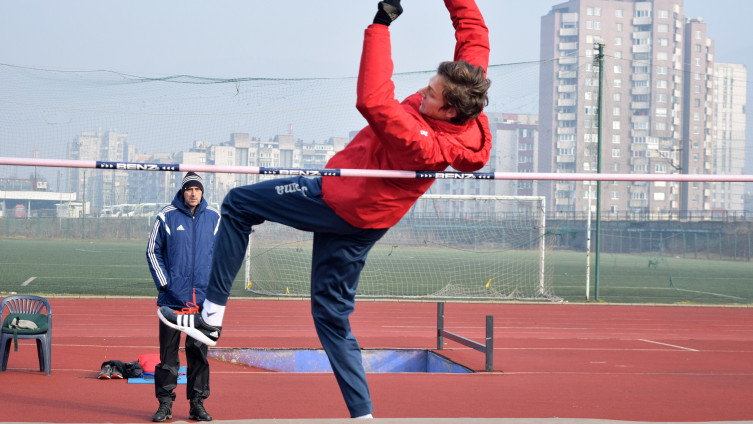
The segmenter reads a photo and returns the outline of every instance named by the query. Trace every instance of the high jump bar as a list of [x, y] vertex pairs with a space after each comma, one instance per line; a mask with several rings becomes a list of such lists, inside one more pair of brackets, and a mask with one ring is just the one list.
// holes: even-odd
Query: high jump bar
[[569, 181], [661, 181], [684, 182], [753, 182], [753, 175], [711, 174], [639, 174], [589, 173], [546, 173], [426, 171], [359, 169], [322, 169], [267, 167], [188, 164], [176, 164], [75, 160], [5, 157], [0, 157], [0, 165], [39, 167], [59, 167], [112, 170], [147, 171], [229, 173], [291, 176], [326, 176], [413, 179], [464, 179], [487, 180], [546, 180]]

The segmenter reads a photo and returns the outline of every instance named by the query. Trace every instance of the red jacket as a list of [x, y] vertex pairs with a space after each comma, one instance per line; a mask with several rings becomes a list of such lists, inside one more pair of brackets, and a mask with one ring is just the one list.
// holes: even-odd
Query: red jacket
[[[418, 111], [422, 95], [415, 93], [400, 103], [395, 99], [392, 77], [393, 67], [388, 26], [373, 24], [366, 28], [357, 89], [357, 107], [368, 123], [344, 149], [336, 154], [325, 166], [331, 169], [371, 169], [441, 171], [450, 166], [459, 171], [472, 172], [482, 168], [489, 159], [492, 137], [487, 118], [483, 113], [477, 118], [461, 125], [433, 119], [423, 115]], [[323, 200], [342, 218], [355, 227], [373, 229], [390, 227], [396, 224], [415, 202], [433, 183], [434, 179], [399, 179], [356, 177], [323, 177]], [[455, 28], [457, 41], [454, 60], [465, 60], [470, 63], [487, 69], [489, 52], [488, 31], [481, 14], [473, 0], [445, 0]]]

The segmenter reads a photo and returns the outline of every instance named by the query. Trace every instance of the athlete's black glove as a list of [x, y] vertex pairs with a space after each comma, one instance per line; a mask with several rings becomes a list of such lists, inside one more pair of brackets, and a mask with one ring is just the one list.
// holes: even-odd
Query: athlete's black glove
[[378, 11], [375, 16], [373, 23], [388, 26], [401, 14], [403, 10], [400, 4], [400, 0], [386, 0], [378, 2]]

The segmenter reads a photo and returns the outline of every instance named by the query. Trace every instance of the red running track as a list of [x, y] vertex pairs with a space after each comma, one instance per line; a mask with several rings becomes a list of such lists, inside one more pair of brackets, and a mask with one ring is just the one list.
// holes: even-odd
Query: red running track
[[[545, 418], [552, 417], [638, 421], [683, 422], [753, 420], [753, 308], [554, 304], [488, 304], [448, 303], [445, 308], [445, 329], [483, 343], [486, 315], [494, 315], [495, 372], [460, 375], [432, 374], [368, 374], [377, 418]], [[11, 351], [7, 371], [0, 373], [0, 407], [3, 422], [146, 422], [157, 408], [152, 386], [97, 378], [101, 362], [108, 360], [135, 361], [141, 353], [158, 353], [156, 307], [153, 299], [104, 299], [52, 298], [53, 320], [52, 376], [39, 372], [33, 341], [19, 341], [19, 352]], [[332, 374], [293, 374], [275, 373], [213, 360], [211, 379], [212, 395], [205, 404], [216, 420], [328, 418], [346, 418], [348, 414]], [[219, 347], [278, 348], [319, 348], [307, 301], [291, 301], [232, 299], [228, 306]], [[352, 318], [353, 329], [363, 348], [436, 348], [436, 303], [360, 301]], [[447, 340], [444, 355], [474, 369], [484, 370], [484, 354]], [[184, 385], [179, 385], [173, 420], [189, 419]]]

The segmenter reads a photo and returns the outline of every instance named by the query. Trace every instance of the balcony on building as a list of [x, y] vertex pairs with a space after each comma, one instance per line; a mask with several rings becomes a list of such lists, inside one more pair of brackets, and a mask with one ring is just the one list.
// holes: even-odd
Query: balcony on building
[[578, 28], [576, 27], [573, 27], [569, 28], [560, 28], [559, 32], [559, 36], [562, 37], [573, 36], [577, 36], [578, 34]]
[[640, 111], [636, 111], [638, 114], [631, 116], [631, 123], [635, 124], [636, 123], [648, 123], [649, 121], [648, 111], [645, 111], [645, 114]]
[[557, 141], [556, 146], [556, 148], [561, 149], [575, 148], [575, 141]]
[[631, 143], [630, 146], [630, 150], [631, 152], [638, 151], [646, 151], [647, 149], [647, 144], [643, 143]]
[[644, 165], [648, 165], [648, 159], [644, 157], [631, 157], [629, 161], [631, 166]]
[[559, 163], [570, 163], [575, 162], [575, 156], [573, 155], [556, 155], [556, 162]]
[[573, 84], [571, 85], [559, 85], [558, 88], [558, 92], [561, 93], [568, 93], [575, 92], [577, 88], [577, 85]]
[[573, 184], [569, 182], [567, 183], [556, 183], [555, 186], [555, 190], [558, 191], [572, 191], [574, 188]]
[[565, 43], [559, 43], [559, 50], [562, 51], [570, 51], [577, 50], [578, 46], [578, 42], [569, 42]]
[[557, 101], [557, 105], [558, 107], [562, 107], [575, 106], [576, 104], [576, 99], [571, 98], [569, 99], [558, 99]]
[[648, 202], [647, 199], [630, 199], [628, 206], [632, 208], [637, 208], [646, 207]]
[[634, 17], [632, 22], [633, 26], [649, 25], [652, 24], [652, 17], [650, 16], [643, 16], [639, 17]]

